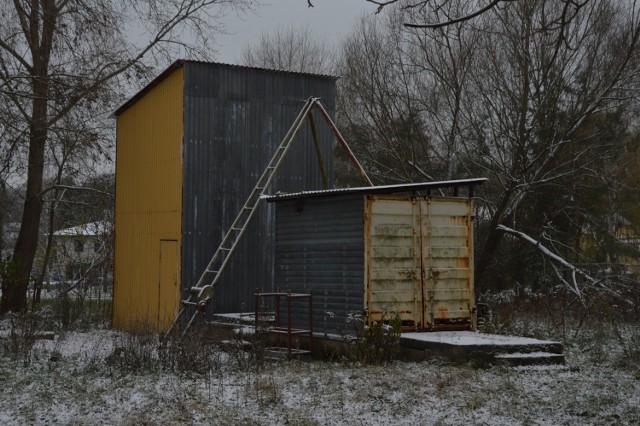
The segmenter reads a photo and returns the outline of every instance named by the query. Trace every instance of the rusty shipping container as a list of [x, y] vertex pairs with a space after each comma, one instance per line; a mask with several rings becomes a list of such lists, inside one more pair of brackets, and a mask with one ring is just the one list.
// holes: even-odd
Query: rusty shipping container
[[[192, 61], [177, 61], [114, 113], [117, 121], [115, 231], [115, 276], [112, 326], [123, 329], [143, 328], [163, 331], [170, 325], [190, 287], [194, 285], [307, 98], [318, 97], [332, 116], [335, 110], [335, 77]], [[254, 290], [271, 291], [273, 286], [274, 210], [263, 204], [228, 265], [217, 288], [212, 308], [218, 312], [235, 312], [253, 309]], [[306, 125], [296, 141], [272, 185], [272, 190], [293, 192], [321, 188], [322, 182], [311, 133]], [[332, 176], [332, 154], [333, 136], [327, 126], [318, 126], [322, 154], [328, 175]]]
[[[385, 319], [385, 315], [399, 315], [404, 330], [464, 330], [473, 328], [472, 316], [474, 301], [473, 276], [473, 187], [482, 183], [484, 178], [453, 181], [282, 194], [266, 198], [276, 204], [276, 236], [275, 285], [280, 291], [313, 294], [314, 331], [330, 334], [348, 333], [353, 331], [347, 319], [354, 314], [363, 316], [368, 323]], [[432, 190], [449, 188], [454, 196], [432, 196]], [[306, 312], [294, 311], [294, 323], [304, 325]], [[468, 188], [466, 196], [458, 196], [458, 188]]]

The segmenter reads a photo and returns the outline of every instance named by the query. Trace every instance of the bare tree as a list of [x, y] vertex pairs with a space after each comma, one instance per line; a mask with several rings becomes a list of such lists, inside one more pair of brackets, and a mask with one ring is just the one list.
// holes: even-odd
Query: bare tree
[[335, 68], [334, 63], [334, 50], [325, 40], [315, 38], [308, 26], [298, 26], [292, 25], [285, 29], [279, 28], [270, 33], [263, 33], [258, 44], [245, 46], [242, 56], [242, 63], [249, 66], [253, 66], [298, 72], [303, 72], [319, 74], [331, 74]]
[[342, 82], [339, 87], [340, 121], [346, 128], [347, 138], [352, 141], [358, 156], [367, 162], [370, 175], [380, 184], [424, 180], [425, 170], [433, 175], [438, 166], [438, 159], [425, 130], [425, 125], [417, 98], [420, 82], [415, 73], [409, 69], [408, 58], [404, 51], [400, 32], [387, 30], [396, 27], [396, 16], [389, 16], [385, 26], [376, 21], [362, 18], [357, 29], [343, 44], [341, 67]]
[[[392, 161], [387, 157], [387, 168], [397, 171], [417, 163], [427, 176], [446, 178], [483, 175], [491, 178], [490, 184], [483, 188], [481, 218], [488, 223], [479, 252], [476, 275], [479, 284], [491, 264], [500, 263], [496, 256], [503, 234], [497, 228], [505, 223], [514, 229], [527, 215], [539, 197], [565, 185], [569, 176], [575, 182], [600, 171], [600, 178], [608, 179], [602, 168], [594, 167], [595, 161], [621, 148], [621, 141], [605, 137], [602, 126], [594, 126], [597, 117], [625, 110], [637, 100], [640, 36], [639, 6], [634, 2], [582, 2], [543, 0], [505, 2], [478, 15], [470, 25], [459, 22], [433, 29], [407, 29], [401, 24], [407, 20], [422, 21], [432, 18], [444, 23], [449, 16], [467, 16], [473, 14], [475, 3], [462, 0], [448, 0], [438, 9], [414, 7], [395, 8], [383, 31], [366, 32], [361, 28], [345, 51], [344, 91], [355, 106], [349, 111], [349, 128], [379, 127], [381, 131], [368, 141], [360, 141], [370, 148], [384, 142], [398, 146], [394, 129], [382, 127], [385, 120], [378, 110], [405, 104], [389, 115], [395, 120], [417, 114], [423, 134], [413, 140], [428, 141], [429, 150], [413, 158], [403, 153]], [[375, 55], [381, 39], [390, 44], [381, 56]], [[379, 166], [377, 162], [368, 162], [367, 166], [374, 170]], [[356, 61], [358, 66], [349, 66], [349, 61]], [[409, 90], [398, 90], [399, 83]], [[567, 193], [566, 207], [572, 196]]]
[[[180, 52], [188, 56], [203, 57], [207, 51], [207, 42], [219, 28], [219, 19], [227, 8], [247, 8], [253, 4], [253, 0], [170, 0], [159, 3], [151, 0], [137, 2], [102, 0], [14, 0], [0, 3], [0, 93], [3, 115], [12, 118], [2, 129], [2, 153], [7, 164], [25, 163], [27, 181], [22, 222], [12, 261], [16, 272], [14, 277], [3, 280], [0, 312], [25, 310], [27, 285], [35, 254], [43, 205], [43, 181], [47, 159], [46, 152], [52, 130], [67, 116], [77, 109], [93, 110], [97, 115], [118, 101], [110, 97], [132, 77], [144, 77], [150, 68], [147, 64], [165, 60], [173, 53]], [[193, 34], [195, 42], [188, 44], [182, 42], [180, 36], [185, 31]]]
[[589, 167], [598, 146], [596, 132], [586, 126], [588, 120], [596, 114], [625, 106], [634, 92], [639, 63], [640, 24], [635, 3], [627, 8], [613, 2], [594, 2], [577, 11], [567, 19], [566, 7], [557, 2], [533, 1], [518, 3], [497, 13], [484, 15], [489, 29], [484, 35], [478, 64], [485, 72], [473, 74], [470, 84], [478, 95], [468, 111], [464, 141], [474, 141], [463, 145], [466, 167], [490, 175], [497, 184], [497, 197], [487, 196], [492, 217], [487, 237], [480, 252], [476, 273], [479, 282], [492, 261], [502, 234], [496, 230], [498, 226], [507, 222], [515, 223], [519, 207], [537, 188], [552, 186], [568, 175], [574, 175]]

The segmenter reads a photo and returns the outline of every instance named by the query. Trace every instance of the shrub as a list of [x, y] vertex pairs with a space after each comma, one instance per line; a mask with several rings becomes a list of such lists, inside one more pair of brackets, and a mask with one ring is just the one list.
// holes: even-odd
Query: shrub
[[371, 326], [368, 325], [365, 317], [361, 314], [352, 312], [348, 315], [347, 320], [355, 332], [355, 336], [346, 336], [349, 348], [348, 352], [353, 360], [367, 364], [385, 364], [397, 358], [399, 351], [399, 343], [401, 331], [401, 321], [398, 313], [386, 307], [382, 316], [382, 320], [372, 322]]
[[51, 310], [46, 308], [37, 311], [18, 313], [9, 313], [10, 322], [11, 326], [10, 333], [6, 348], [10, 356], [15, 359], [22, 359], [24, 367], [30, 365], [32, 358], [34, 343], [42, 336], [43, 332], [49, 325], [52, 315]]
[[215, 350], [215, 347], [204, 328], [197, 328], [183, 336], [179, 333], [173, 333], [165, 336], [160, 333], [149, 331], [150, 327], [137, 327], [138, 332], [125, 332], [116, 340], [113, 354], [109, 356], [107, 362], [123, 370], [146, 371], [170, 371], [184, 373], [206, 374], [213, 370], [218, 369], [221, 363], [221, 353]]

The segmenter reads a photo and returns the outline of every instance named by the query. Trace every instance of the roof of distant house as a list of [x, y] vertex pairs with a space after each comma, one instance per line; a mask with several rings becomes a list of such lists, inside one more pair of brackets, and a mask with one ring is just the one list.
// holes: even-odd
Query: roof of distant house
[[94, 236], [103, 235], [109, 233], [112, 229], [112, 225], [110, 222], [102, 221], [93, 222], [69, 228], [59, 230], [53, 233], [54, 236]]

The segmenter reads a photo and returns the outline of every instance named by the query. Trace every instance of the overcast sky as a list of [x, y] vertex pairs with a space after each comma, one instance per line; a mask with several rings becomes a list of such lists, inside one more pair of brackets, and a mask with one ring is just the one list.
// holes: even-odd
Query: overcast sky
[[218, 40], [218, 54], [215, 60], [225, 63], [239, 63], [244, 46], [248, 44], [256, 44], [260, 39], [263, 32], [268, 32], [275, 29], [279, 26], [284, 29], [292, 24], [299, 25], [308, 25], [313, 33], [318, 35], [321, 40], [322, 36], [329, 42], [335, 42], [347, 35], [362, 14], [373, 15], [375, 11], [375, 6], [363, 0], [312, 0], [313, 8], [307, 7], [307, 0], [262, 0], [263, 5], [256, 10], [256, 14], [251, 13], [240, 18], [232, 14], [225, 19], [226, 30], [231, 34], [221, 36]]

